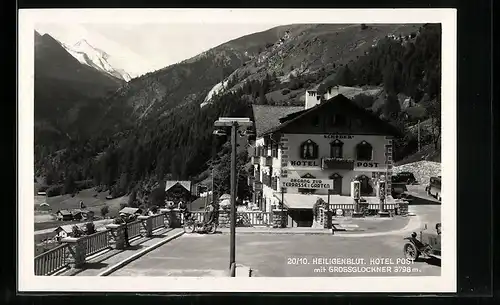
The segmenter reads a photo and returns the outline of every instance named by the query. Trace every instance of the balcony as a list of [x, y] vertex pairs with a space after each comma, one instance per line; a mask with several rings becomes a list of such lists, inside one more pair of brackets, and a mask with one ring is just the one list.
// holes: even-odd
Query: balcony
[[258, 156], [253, 156], [252, 155], [251, 160], [252, 165], [259, 165], [260, 161], [260, 157]]
[[354, 168], [354, 160], [350, 159], [334, 158], [323, 158], [322, 161], [322, 169], [326, 169], [345, 170], [353, 170]]
[[272, 163], [273, 159], [273, 158], [269, 156], [264, 156], [266, 157], [261, 157], [262, 159], [262, 166], [264, 166], [268, 167], [272, 166], [273, 162]]

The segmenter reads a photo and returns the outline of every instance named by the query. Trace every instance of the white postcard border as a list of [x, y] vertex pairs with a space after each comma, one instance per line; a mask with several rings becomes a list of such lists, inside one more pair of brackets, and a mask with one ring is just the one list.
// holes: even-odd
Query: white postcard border
[[[77, 292], [89, 291], [102, 292], [136, 291], [141, 292], [432, 292], [456, 292], [456, 100], [456, 43], [456, 9], [292, 9], [280, 10], [268, 9], [258, 10], [154, 9], [125, 9], [121, 10], [102, 9], [80, 10], [19, 10], [19, 62], [18, 147], [18, 267], [19, 272], [18, 291], [56, 292], [60, 291]], [[34, 276], [34, 235], [34, 212], [33, 168], [34, 160], [33, 94], [34, 82], [34, 25], [38, 22], [65, 23], [124, 23], [128, 24], [147, 23], [262, 23], [278, 24], [319, 23], [337, 23], [348, 24], [367, 23], [442, 23], [442, 114], [442, 144], [442, 194], [443, 202], [441, 215], [443, 227], [441, 276], [361, 277], [253, 278], [209, 278], [173, 277], [82, 277]]]

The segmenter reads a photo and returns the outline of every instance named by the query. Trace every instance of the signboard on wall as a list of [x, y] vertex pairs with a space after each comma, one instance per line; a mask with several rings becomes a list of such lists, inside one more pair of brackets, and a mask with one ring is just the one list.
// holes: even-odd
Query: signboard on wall
[[329, 179], [320, 179], [298, 178], [282, 178], [281, 181], [281, 186], [286, 188], [287, 187], [297, 188], [316, 189], [333, 189], [333, 180]]
[[353, 139], [354, 137], [353, 135], [339, 134], [326, 134], [325, 133], [324, 138], [331, 139]]
[[288, 163], [290, 167], [319, 167], [320, 165], [320, 161], [318, 160], [290, 160]]
[[385, 170], [386, 166], [384, 163], [372, 161], [355, 161], [354, 164], [354, 170], [357, 171], [373, 171], [377, 172]]

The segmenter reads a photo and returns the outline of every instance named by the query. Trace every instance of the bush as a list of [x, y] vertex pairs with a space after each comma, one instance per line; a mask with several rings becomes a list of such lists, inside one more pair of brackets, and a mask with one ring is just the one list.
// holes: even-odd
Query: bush
[[107, 217], [106, 216], [109, 212], [109, 208], [106, 204], [105, 206], [101, 207], [100, 212], [101, 212], [101, 216], [103, 217]]
[[283, 89], [281, 92], [282, 95], [285, 95], [291, 92], [290, 89], [286, 88], [288, 89]]
[[93, 234], [97, 232], [95, 226], [93, 222], [89, 222], [85, 224], [86, 232], [87, 235], [89, 235]]
[[56, 185], [49, 187], [46, 191], [47, 197], [57, 196], [62, 194], [63, 186], [64, 185]]
[[43, 185], [42, 187], [41, 185], [38, 189], [39, 192], [46, 192], [48, 190], [49, 186]]

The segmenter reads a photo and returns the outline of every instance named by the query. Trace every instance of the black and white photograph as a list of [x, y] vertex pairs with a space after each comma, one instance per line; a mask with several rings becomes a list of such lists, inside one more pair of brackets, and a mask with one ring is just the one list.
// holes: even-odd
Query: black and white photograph
[[246, 10], [168, 9], [161, 10], [21, 10], [19, 22], [19, 151], [24, 161], [19, 166], [19, 288], [29, 291], [207, 291], [453, 292], [456, 288], [456, 11], [447, 9], [331, 10]]

